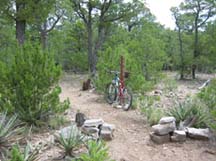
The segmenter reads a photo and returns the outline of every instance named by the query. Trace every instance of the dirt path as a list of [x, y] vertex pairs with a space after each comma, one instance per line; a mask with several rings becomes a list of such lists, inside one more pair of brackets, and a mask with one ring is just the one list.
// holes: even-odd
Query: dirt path
[[110, 151], [110, 156], [117, 161], [181, 161], [204, 161], [202, 160], [214, 161], [216, 160], [216, 156], [212, 154], [208, 153], [210, 147], [209, 142], [205, 141], [197, 141], [188, 139], [186, 142], [181, 144], [177, 143], [169, 143], [161, 145], [157, 145], [150, 141], [149, 136], [150, 129], [144, 118], [144, 116], [140, 114], [138, 110], [131, 110], [127, 112], [120, 109], [113, 108], [105, 102], [102, 95], [97, 94], [94, 92], [84, 91], [86, 92], [80, 90], [81, 84], [85, 77], [77, 75], [75, 76], [67, 75], [60, 84], [63, 92], [61, 96], [62, 99], [69, 98], [71, 102], [71, 109], [68, 110], [67, 116], [70, 120], [74, 120], [75, 114], [78, 110], [84, 113], [90, 118], [102, 118], [106, 122], [113, 124], [116, 126], [115, 136], [113, 140], [107, 143], [109, 147]]

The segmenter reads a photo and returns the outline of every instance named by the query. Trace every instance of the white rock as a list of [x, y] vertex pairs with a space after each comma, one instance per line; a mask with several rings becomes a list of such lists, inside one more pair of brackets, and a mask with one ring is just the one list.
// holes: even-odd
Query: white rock
[[82, 126], [81, 131], [85, 134], [90, 135], [88, 134], [98, 133], [99, 131], [99, 129], [95, 127], [88, 127]]
[[115, 129], [115, 125], [106, 123], [104, 123], [100, 128], [101, 130], [105, 130], [114, 131]]
[[104, 123], [103, 119], [90, 119], [85, 121], [83, 126], [88, 127], [98, 127]]
[[100, 138], [104, 140], [112, 140], [113, 138], [113, 131], [107, 130], [101, 130], [100, 133]]
[[162, 117], [159, 122], [159, 124], [164, 124], [171, 123], [176, 121], [175, 117]]
[[169, 134], [169, 133], [174, 131], [176, 129], [176, 125], [175, 122], [171, 122], [173, 123], [161, 124], [159, 124], [152, 126], [152, 130], [155, 134], [160, 135], [164, 135]]
[[201, 139], [208, 140], [210, 137], [210, 132], [208, 128], [207, 129], [203, 129], [191, 128], [186, 128], [186, 130], [188, 134], [189, 137], [196, 139]]
[[173, 132], [173, 136], [171, 136], [171, 141], [176, 142], [182, 142], [186, 140], [186, 132], [184, 131], [176, 130]]

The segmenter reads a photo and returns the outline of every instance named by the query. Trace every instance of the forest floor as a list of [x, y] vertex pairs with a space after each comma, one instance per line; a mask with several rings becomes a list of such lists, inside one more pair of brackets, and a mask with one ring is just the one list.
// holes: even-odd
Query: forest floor
[[[89, 118], [102, 118], [106, 122], [116, 125], [116, 129], [114, 133], [114, 139], [106, 143], [108, 145], [111, 158], [117, 161], [190, 161], [204, 161], [202, 160], [212, 161], [216, 161], [216, 146], [210, 141], [201, 141], [188, 139], [183, 143], [169, 143], [158, 145], [152, 142], [149, 137], [150, 130], [150, 125], [148, 124], [144, 115], [140, 113], [139, 109], [126, 111], [114, 108], [105, 102], [104, 96], [99, 94], [94, 91], [81, 91], [82, 82], [87, 79], [85, 75], [74, 75], [66, 74], [60, 84], [62, 90], [61, 99], [69, 98], [71, 103], [71, 107], [65, 116], [71, 121], [75, 121], [75, 115], [78, 110], [83, 113]], [[205, 74], [203, 78], [196, 81], [177, 81], [178, 86], [177, 91], [181, 93], [182, 100], [189, 94], [193, 94], [198, 92], [198, 88], [209, 76]], [[61, 149], [55, 147], [45, 151], [41, 157], [42, 161], [55, 160], [52, 158], [58, 157], [61, 153]], [[37, 137], [48, 137], [49, 133], [45, 133]], [[169, 100], [165, 100], [162, 98], [165, 104], [169, 104]], [[173, 74], [169, 72], [169, 76], [173, 76]], [[35, 139], [37, 139], [36, 135]]]

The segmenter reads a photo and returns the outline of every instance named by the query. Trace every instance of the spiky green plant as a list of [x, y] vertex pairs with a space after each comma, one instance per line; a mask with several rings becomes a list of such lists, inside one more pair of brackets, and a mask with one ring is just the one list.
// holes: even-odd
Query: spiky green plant
[[74, 125], [73, 124], [70, 128], [69, 132], [66, 134], [60, 133], [60, 135], [57, 140], [59, 142], [60, 146], [60, 147], [64, 149], [65, 155], [72, 156], [74, 156], [73, 151], [77, 148], [78, 148], [83, 144], [85, 140], [85, 137], [82, 133], [81, 135], [81, 131]]
[[108, 148], [106, 147], [104, 142], [100, 141], [96, 142], [96, 141], [89, 140], [91, 141], [88, 141], [87, 146], [88, 152], [86, 153], [81, 154], [79, 161], [106, 161], [110, 160], [110, 158], [108, 154]]
[[210, 114], [208, 110], [204, 104], [197, 99], [189, 98], [187, 100], [181, 103], [182, 102], [178, 102], [174, 108], [170, 109], [167, 113], [167, 115], [175, 117], [176, 119], [177, 124], [181, 122], [179, 121], [184, 121], [189, 118], [194, 118], [195, 120], [193, 126], [199, 128], [206, 127], [209, 125], [211, 118], [210, 119]]
[[18, 122], [17, 121], [17, 116], [15, 115], [9, 118], [7, 117], [6, 113], [2, 113], [4, 114], [0, 114], [0, 154], [2, 158], [4, 157], [7, 151], [11, 146], [11, 145], [16, 138], [15, 139], [15, 135], [20, 134], [18, 133], [22, 132], [23, 128], [19, 126]]
[[29, 142], [26, 147], [25, 147], [23, 151], [21, 150], [20, 146], [16, 145], [12, 147], [10, 158], [10, 161], [38, 161], [39, 159], [39, 149], [41, 148], [37, 148], [39, 147], [33, 149], [32, 150], [31, 145]]

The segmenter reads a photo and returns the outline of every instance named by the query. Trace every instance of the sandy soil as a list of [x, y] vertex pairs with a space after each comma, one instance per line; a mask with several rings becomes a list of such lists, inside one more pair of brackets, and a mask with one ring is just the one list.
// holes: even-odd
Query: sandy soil
[[[61, 99], [69, 98], [71, 103], [71, 108], [67, 112], [66, 117], [72, 121], [74, 121], [75, 113], [79, 110], [84, 113], [90, 118], [102, 118], [105, 122], [113, 124], [116, 126], [116, 131], [114, 132], [115, 138], [111, 141], [107, 142], [108, 147], [111, 158], [117, 161], [186, 161], [216, 161], [216, 156], [214, 152], [216, 151], [216, 146], [212, 145], [211, 141], [200, 141], [187, 139], [187, 141], [183, 143], [170, 143], [159, 145], [154, 144], [149, 138], [150, 127], [147, 123], [145, 117], [137, 110], [131, 110], [127, 112], [112, 107], [104, 101], [103, 95], [97, 94], [96, 92], [86, 91], [81, 91], [81, 85], [86, 76], [78, 75], [66, 75], [62, 80], [60, 84], [62, 89]], [[61, 154], [61, 150], [55, 147], [53, 147], [45, 151], [42, 156], [42, 160], [46, 161], [51, 160]], [[188, 93], [195, 93], [198, 91], [194, 89], [194, 83], [180, 82], [180, 89], [184, 90], [184, 96]], [[46, 132], [42, 137], [46, 138], [51, 134]], [[204, 80], [200, 82], [197, 82], [196, 87], [200, 85]]]

